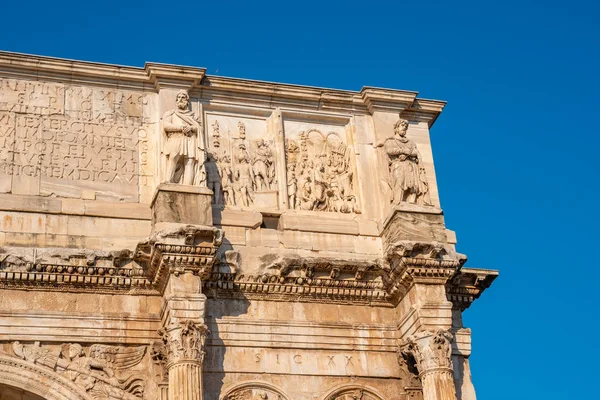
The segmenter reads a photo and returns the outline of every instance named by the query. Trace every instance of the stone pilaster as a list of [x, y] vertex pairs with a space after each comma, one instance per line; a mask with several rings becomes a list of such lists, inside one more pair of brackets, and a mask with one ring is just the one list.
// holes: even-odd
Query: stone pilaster
[[407, 338], [401, 348], [401, 353], [405, 356], [414, 358], [419, 374], [422, 383], [424, 400], [457, 400], [454, 382], [452, 360], [451, 356], [452, 352], [452, 334], [448, 331], [441, 329], [435, 332], [427, 331], [420, 332]]

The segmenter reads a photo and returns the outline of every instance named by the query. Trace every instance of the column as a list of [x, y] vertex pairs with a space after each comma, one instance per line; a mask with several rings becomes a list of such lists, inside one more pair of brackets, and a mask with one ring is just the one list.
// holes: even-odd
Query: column
[[401, 354], [414, 357], [421, 381], [423, 390], [423, 400], [457, 400], [454, 383], [452, 363], [451, 357], [452, 349], [451, 343], [453, 338], [452, 334], [448, 331], [441, 329], [435, 332], [427, 331], [420, 332], [406, 339], [401, 348]]
[[202, 389], [202, 367], [205, 353], [204, 347], [208, 331], [205, 325], [191, 320], [186, 320], [179, 323], [170, 324], [159, 332], [165, 345], [167, 355], [166, 366], [168, 373], [168, 400], [202, 400], [203, 396]]

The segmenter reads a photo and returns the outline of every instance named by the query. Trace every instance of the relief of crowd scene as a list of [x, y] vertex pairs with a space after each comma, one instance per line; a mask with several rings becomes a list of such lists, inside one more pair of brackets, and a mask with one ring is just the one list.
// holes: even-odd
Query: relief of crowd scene
[[219, 121], [215, 120], [212, 125], [212, 148], [208, 153], [206, 166], [208, 187], [214, 192], [213, 201], [217, 205], [240, 207], [249, 207], [254, 204], [255, 192], [277, 191], [277, 183], [275, 171], [275, 155], [272, 142], [264, 139], [249, 141], [246, 137], [246, 128], [244, 123], [238, 121], [238, 137], [227, 140], [221, 140]]
[[287, 140], [286, 147], [288, 199], [289, 208], [299, 210], [322, 211], [349, 213], [360, 213], [354, 190], [354, 176], [351, 166], [347, 147], [338, 134], [331, 132], [325, 135], [315, 129], [299, 133], [299, 141]]

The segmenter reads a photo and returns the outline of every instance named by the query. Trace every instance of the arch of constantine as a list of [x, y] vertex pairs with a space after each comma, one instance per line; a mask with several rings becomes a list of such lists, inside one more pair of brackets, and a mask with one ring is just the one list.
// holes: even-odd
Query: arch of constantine
[[455, 250], [455, 234], [445, 226], [437, 188], [429, 131], [446, 103], [418, 98], [415, 92], [367, 87], [357, 92], [212, 76], [200, 68], [151, 63], [139, 68], [59, 59], [0, 52], [0, 400], [475, 400], [470, 370], [471, 331], [462, 324], [461, 314], [493, 282], [498, 272], [466, 267], [466, 257]]

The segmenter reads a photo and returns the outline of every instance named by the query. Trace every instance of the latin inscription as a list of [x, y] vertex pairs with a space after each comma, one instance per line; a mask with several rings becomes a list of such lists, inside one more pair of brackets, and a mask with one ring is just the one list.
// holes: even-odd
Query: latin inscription
[[51, 187], [70, 186], [83, 182], [100, 183], [99, 190], [125, 196], [130, 200], [136, 200], [140, 178], [140, 164], [148, 164], [148, 131], [147, 124], [151, 123], [149, 115], [144, 115], [144, 107], [148, 102], [144, 94], [89, 87], [67, 87], [61, 84], [2, 79], [0, 83], [0, 173], [12, 176], [40, 177], [43, 183], [46, 177]]

